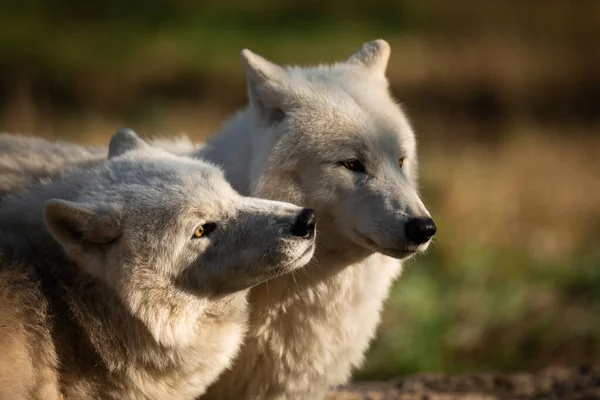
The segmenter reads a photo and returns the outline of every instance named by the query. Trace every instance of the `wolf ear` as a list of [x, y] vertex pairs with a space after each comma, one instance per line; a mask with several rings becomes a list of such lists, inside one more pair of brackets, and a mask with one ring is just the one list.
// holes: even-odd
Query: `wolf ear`
[[275, 121], [281, 120], [285, 116], [284, 109], [285, 98], [284, 94], [283, 85], [284, 81], [288, 76], [287, 72], [281, 67], [252, 52], [245, 48], [241, 53], [241, 59], [246, 72], [247, 80], [248, 94], [251, 104], [268, 118]]
[[121, 128], [113, 135], [110, 141], [109, 146], [108, 159], [112, 159], [130, 151], [147, 148], [151, 147], [131, 129], [127, 128]]
[[122, 231], [119, 214], [115, 209], [95, 207], [88, 204], [83, 204], [54, 199], [46, 202], [44, 208], [44, 216], [46, 225], [49, 231], [55, 239], [63, 248], [69, 257], [76, 261], [81, 261], [97, 252], [101, 246], [116, 240], [121, 235]]
[[360, 49], [348, 58], [347, 63], [354, 64], [361, 64], [376, 73], [384, 75], [387, 67], [391, 51], [388, 43], [385, 40], [379, 39], [364, 44]]

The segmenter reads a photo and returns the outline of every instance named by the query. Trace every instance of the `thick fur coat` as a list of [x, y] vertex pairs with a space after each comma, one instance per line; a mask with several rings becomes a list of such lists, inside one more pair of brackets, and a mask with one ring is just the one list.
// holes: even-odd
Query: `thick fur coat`
[[110, 159], [98, 166], [77, 169], [43, 185], [36, 185], [19, 197], [8, 199], [0, 209], [0, 400], [41, 399], [193, 399], [201, 394], [233, 360], [247, 330], [248, 308], [246, 298], [248, 288], [305, 265], [313, 255], [315, 226], [313, 212], [285, 203], [241, 197], [227, 184], [220, 169], [201, 161], [176, 156], [147, 146], [131, 130], [117, 132], [110, 146]]
[[[221, 132], [199, 149], [188, 149], [192, 157], [207, 159], [222, 167], [229, 182], [241, 194], [284, 201], [315, 209], [319, 217], [319, 236], [316, 253], [310, 266], [298, 273], [280, 277], [252, 289], [249, 298], [252, 311], [248, 336], [235, 363], [204, 396], [209, 399], [316, 399], [322, 397], [328, 387], [348, 382], [354, 368], [360, 366], [369, 343], [375, 334], [381, 309], [392, 282], [401, 272], [401, 261], [427, 248], [436, 228], [418, 194], [416, 138], [404, 113], [389, 94], [385, 73], [390, 55], [389, 45], [382, 39], [366, 44], [344, 62], [307, 68], [278, 66], [247, 50], [242, 51], [242, 59], [247, 75], [249, 106], [225, 124]], [[423, 222], [419, 241], [411, 238], [415, 220]]]
[[402, 260], [426, 249], [430, 238], [415, 244], [407, 234], [407, 222], [417, 219], [431, 219], [417, 192], [417, 157], [415, 136], [404, 114], [389, 94], [385, 71], [390, 53], [389, 45], [383, 39], [366, 44], [345, 62], [312, 68], [280, 67], [246, 50], [241, 53], [248, 79], [249, 108], [235, 117], [195, 155], [223, 166], [227, 178], [240, 193], [290, 202], [315, 209], [319, 217], [319, 237], [313, 263], [299, 273], [287, 275], [252, 289], [249, 298], [252, 311], [248, 335], [233, 368], [224, 373], [203, 398], [211, 399], [319, 399], [329, 387], [347, 383], [354, 368], [362, 363], [365, 351], [375, 334], [383, 304], [392, 282], [400, 273]]

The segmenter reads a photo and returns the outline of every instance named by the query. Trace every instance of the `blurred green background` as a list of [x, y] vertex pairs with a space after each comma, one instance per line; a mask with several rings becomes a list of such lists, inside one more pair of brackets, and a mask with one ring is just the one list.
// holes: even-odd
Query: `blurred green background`
[[388, 73], [392, 90], [409, 114], [420, 140], [422, 194], [439, 227], [439, 234], [428, 254], [410, 262], [387, 302], [378, 336], [357, 379], [376, 379], [423, 370], [452, 372], [479, 369], [533, 369], [548, 365], [590, 363], [600, 360], [600, 50], [600, 1], [547, 0], [543, 2], [414, 0], [405, 2], [380, 0], [335, 2], [318, 1], [286, 2], [271, 0], [208, 2], [182, 0], [106, 1], [4, 0], [0, 17], [0, 130], [104, 145], [117, 127], [128, 126], [147, 134], [188, 134], [198, 141], [217, 131], [223, 119], [246, 103], [245, 84], [238, 53], [245, 46], [278, 63], [312, 64], [342, 60], [367, 41], [384, 37], [393, 49]]

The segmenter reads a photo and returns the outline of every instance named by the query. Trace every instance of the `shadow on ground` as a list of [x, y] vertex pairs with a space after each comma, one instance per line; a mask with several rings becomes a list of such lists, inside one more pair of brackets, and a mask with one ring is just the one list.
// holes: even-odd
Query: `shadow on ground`
[[534, 373], [519, 373], [511, 374], [489, 373], [473, 373], [458, 375], [451, 375], [428, 373], [423, 373], [385, 382], [362, 382], [339, 389], [330, 391], [325, 400], [449, 400], [460, 399], [477, 400], [512, 399], [600, 399], [600, 367], [581, 366], [577, 368], [557, 368], [547, 369]]

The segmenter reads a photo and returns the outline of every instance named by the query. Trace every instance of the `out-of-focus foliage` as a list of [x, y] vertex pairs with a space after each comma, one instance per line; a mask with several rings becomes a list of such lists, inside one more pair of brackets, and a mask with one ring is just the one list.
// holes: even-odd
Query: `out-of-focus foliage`
[[403, 277], [397, 282], [386, 306], [380, 331], [359, 377], [380, 377], [421, 370], [456, 371], [475, 368], [520, 369], [553, 364], [591, 362], [600, 359], [600, 162], [600, 56], [600, 2], [548, 0], [544, 2], [493, 1], [464, 2], [437, 0], [403, 1], [383, 0], [334, 2], [318, 1], [288, 2], [269, 0], [198, 1], [180, 0], [108, 1], [4, 0], [0, 14], [0, 130], [102, 144], [117, 127], [129, 126], [146, 133], [174, 134], [185, 131], [198, 140], [217, 130], [221, 120], [246, 102], [244, 77], [238, 54], [243, 47], [251, 48], [276, 62], [302, 64], [342, 60], [364, 42], [383, 36], [393, 46], [388, 74], [392, 90], [411, 117], [420, 139], [421, 179], [424, 198], [438, 224], [440, 232], [429, 254], [409, 263]]

